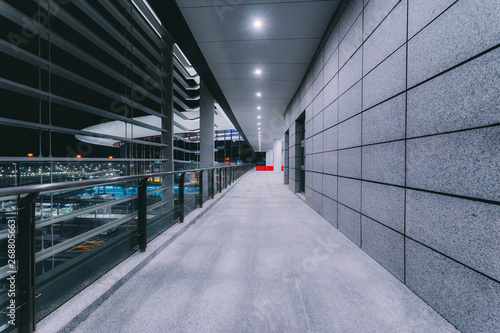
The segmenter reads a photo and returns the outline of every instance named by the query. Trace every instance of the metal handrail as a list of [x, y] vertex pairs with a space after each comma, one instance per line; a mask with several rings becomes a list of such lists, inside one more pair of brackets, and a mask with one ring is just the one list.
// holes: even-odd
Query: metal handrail
[[205, 170], [228, 168], [238, 166], [233, 164], [231, 165], [226, 165], [211, 167], [170, 171], [145, 174], [124, 176], [101, 179], [84, 180], [71, 182], [62, 182], [45, 184], [27, 185], [5, 188], [0, 189], [0, 197], [40, 192], [69, 189], [79, 187], [83, 187], [108, 184], [154, 177], [190, 172], [197, 172]]

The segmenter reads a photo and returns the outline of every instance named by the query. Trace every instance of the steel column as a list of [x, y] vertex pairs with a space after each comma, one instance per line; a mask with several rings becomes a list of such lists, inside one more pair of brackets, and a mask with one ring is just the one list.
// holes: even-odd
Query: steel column
[[222, 191], [222, 170], [220, 167], [218, 170], [218, 192], [221, 193]]
[[17, 321], [20, 333], [31, 333], [36, 330], [35, 317], [35, 198], [38, 196], [39, 192], [29, 194], [20, 201], [20, 209], [18, 217], [18, 224], [17, 247], [16, 245], [18, 263], [17, 272], [17, 278], [19, 293], [19, 302], [17, 306], [19, 306]]
[[203, 170], [202, 170], [198, 172], [199, 186], [199, 205], [201, 209], [203, 206]]
[[147, 178], [139, 181], [138, 198], [138, 237], [140, 252], [145, 252], [147, 245], [147, 194], [146, 196], [147, 190]]
[[210, 194], [212, 199], [214, 199], [215, 185], [215, 169], [211, 169], [210, 171], [211, 175], [210, 182]]
[[179, 206], [178, 204], [179, 210], [179, 215], [180, 223], [183, 223], [184, 219], [184, 184], [185, 172], [184, 172], [180, 174], [179, 179], [179, 187], [178, 185], [179, 193]]

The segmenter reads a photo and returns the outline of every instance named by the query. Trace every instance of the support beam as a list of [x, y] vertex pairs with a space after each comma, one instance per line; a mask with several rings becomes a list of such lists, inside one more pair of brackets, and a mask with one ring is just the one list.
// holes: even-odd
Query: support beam
[[274, 162], [272, 165], [274, 166], [274, 172], [281, 172], [282, 160], [282, 140], [280, 139], [275, 139], [274, 142], [273, 156]]
[[214, 98], [206, 85], [201, 80], [200, 89], [200, 162], [202, 167], [212, 166], [214, 161]]
[[138, 239], [140, 252], [145, 252], [147, 245], [147, 178], [139, 181], [138, 198]]
[[[18, 318], [16, 318], [20, 333], [31, 333], [36, 330], [35, 317], [35, 293], [36, 289], [35, 284], [35, 206], [34, 202], [39, 193], [29, 193], [20, 203], [20, 209], [17, 230], [17, 258], [19, 267], [17, 268], [17, 281], [19, 290], [18, 303], [14, 306], [19, 308], [18, 313]], [[14, 282], [16, 278], [16, 273], [13, 272]]]
[[[162, 36], [163, 42], [162, 46], [161, 83], [161, 114], [167, 117], [162, 118], [162, 129], [165, 130], [161, 135], [161, 143], [165, 145], [161, 150], [161, 158], [165, 160], [162, 166], [162, 171], [171, 171], [173, 168], [174, 153], [173, 148], [173, 136], [174, 132], [173, 121], [173, 71], [173, 42], [170, 36], [166, 35]], [[171, 212], [174, 207], [174, 181], [173, 176], [164, 176], [162, 179], [162, 186], [166, 188], [162, 193], [162, 200], [168, 202], [164, 207], [165, 213]]]

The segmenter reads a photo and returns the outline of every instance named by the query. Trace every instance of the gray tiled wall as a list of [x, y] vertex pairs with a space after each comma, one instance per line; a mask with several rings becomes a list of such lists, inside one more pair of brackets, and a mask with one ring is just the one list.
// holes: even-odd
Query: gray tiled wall
[[[463, 332], [495, 332], [500, 326], [500, 68], [500, 1], [494, 0], [342, 0], [332, 19], [332, 29], [326, 32], [310, 70], [285, 115], [286, 124], [291, 130], [297, 118], [305, 111], [306, 131], [306, 201], [309, 205]], [[290, 168], [297, 167], [291, 160]]]

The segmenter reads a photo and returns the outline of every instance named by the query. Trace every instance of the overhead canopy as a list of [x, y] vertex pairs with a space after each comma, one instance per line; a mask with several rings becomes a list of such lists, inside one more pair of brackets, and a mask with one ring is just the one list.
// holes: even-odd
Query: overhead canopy
[[[339, 0], [310, 1], [298, 0], [256, 0], [234, 1], [192, 0], [148, 0], [166, 27], [229, 116], [236, 118], [236, 127], [248, 140], [254, 149], [263, 151], [273, 148], [273, 140], [282, 137], [284, 128], [283, 113], [299, 86], [318, 47], [320, 41], [339, 3]], [[260, 20], [262, 26], [258, 29], [254, 28], [254, 20]], [[261, 144], [259, 145], [258, 128], [261, 128]], [[262, 70], [260, 75], [254, 74], [257, 69]], [[257, 98], [257, 92], [262, 94]]]

